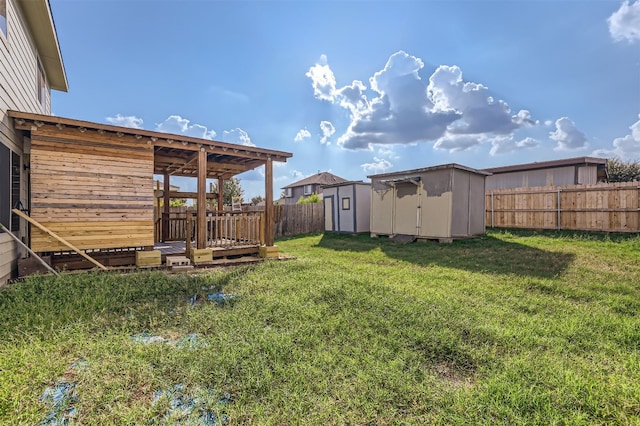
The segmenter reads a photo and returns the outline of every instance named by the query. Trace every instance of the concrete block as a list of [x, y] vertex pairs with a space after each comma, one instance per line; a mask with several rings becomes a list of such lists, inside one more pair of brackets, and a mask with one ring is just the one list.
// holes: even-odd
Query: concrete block
[[173, 267], [171, 268], [182, 266], [189, 266], [191, 263], [190, 259], [184, 256], [167, 256], [166, 259], [166, 263], [167, 267]]

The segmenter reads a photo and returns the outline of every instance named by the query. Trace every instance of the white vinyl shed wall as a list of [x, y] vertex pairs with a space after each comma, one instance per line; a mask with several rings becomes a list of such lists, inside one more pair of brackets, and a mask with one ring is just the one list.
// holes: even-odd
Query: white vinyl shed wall
[[370, 184], [361, 182], [350, 182], [337, 185], [325, 186], [323, 190], [323, 196], [325, 223], [325, 232], [331, 232], [356, 233], [365, 233], [370, 231], [370, 222], [371, 188]]
[[372, 180], [371, 203], [371, 236], [405, 234], [420, 238], [436, 238], [440, 239], [461, 238], [484, 234], [485, 230], [484, 216], [485, 212], [485, 179], [488, 173], [455, 164], [450, 164], [387, 174], [368, 176]]

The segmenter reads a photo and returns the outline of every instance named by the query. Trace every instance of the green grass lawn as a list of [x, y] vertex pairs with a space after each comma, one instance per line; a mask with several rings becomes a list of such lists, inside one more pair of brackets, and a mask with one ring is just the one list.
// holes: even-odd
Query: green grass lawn
[[[32, 278], [0, 290], [0, 424], [34, 424], [69, 417], [76, 424], [519, 424], [640, 424], [640, 237], [494, 231], [483, 237], [449, 244], [421, 243], [402, 245], [366, 236], [312, 235], [278, 241], [281, 250], [298, 259], [171, 276], [160, 272], [82, 274]], [[45, 394], [46, 388], [66, 384], [68, 393], [56, 406]], [[207, 299], [216, 290], [237, 296], [221, 304]]]

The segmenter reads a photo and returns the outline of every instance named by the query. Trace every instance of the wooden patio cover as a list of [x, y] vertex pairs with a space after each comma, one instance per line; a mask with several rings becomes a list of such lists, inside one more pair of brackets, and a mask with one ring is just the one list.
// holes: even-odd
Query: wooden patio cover
[[[273, 161], [285, 162], [293, 154], [286, 152], [167, 133], [96, 123], [61, 117], [14, 111], [9, 111], [8, 116], [14, 119], [14, 127], [30, 134], [36, 133], [41, 129], [49, 135], [59, 133], [61, 138], [70, 138], [70, 132], [81, 132], [82, 147], [90, 151], [93, 147], [116, 146], [153, 150], [153, 174], [164, 175], [164, 190], [165, 206], [169, 205], [170, 192], [169, 187], [170, 176], [197, 177], [197, 212], [198, 234], [196, 240], [198, 248], [204, 247], [206, 240], [205, 230], [206, 202], [206, 179], [218, 179], [218, 188], [222, 188], [223, 181], [243, 172], [265, 165], [265, 196], [266, 200], [265, 219], [265, 231], [266, 245], [273, 245], [273, 222], [272, 213], [273, 191]], [[222, 194], [219, 190], [218, 199], [219, 210], [222, 210]], [[80, 137], [74, 134], [73, 138]]]

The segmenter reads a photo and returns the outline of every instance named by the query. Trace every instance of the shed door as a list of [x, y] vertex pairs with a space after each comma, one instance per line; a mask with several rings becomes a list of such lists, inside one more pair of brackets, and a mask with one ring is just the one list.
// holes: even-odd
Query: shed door
[[420, 235], [418, 227], [419, 220], [420, 198], [420, 186], [410, 182], [400, 182], [396, 184], [395, 211], [394, 225], [393, 234]]
[[335, 231], [334, 217], [333, 202], [333, 196], [324, 197], [324, 223], [325, 221], [324, 227], [325, 231]]

